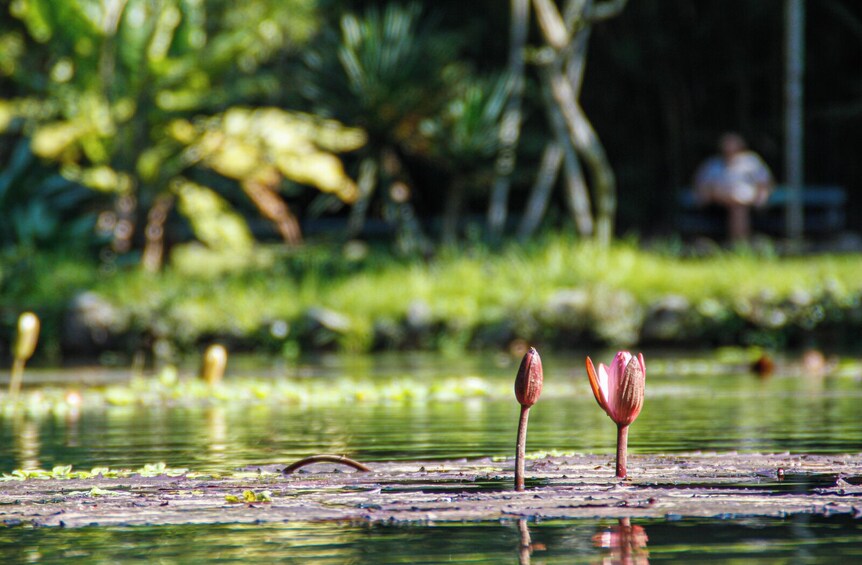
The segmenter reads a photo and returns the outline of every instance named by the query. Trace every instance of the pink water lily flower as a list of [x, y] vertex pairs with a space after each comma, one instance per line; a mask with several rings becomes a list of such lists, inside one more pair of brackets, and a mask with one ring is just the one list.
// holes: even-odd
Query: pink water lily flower
[[591, 386], [595, 397], [599, 405], [617, 425], [629, 425], [638, 417], [643, 405], [645, 379], [646, 371], [642, 353], [635, 357], [627, 351], [620, 351], [615, 356], [609, 368], [600, 362], [597, 373], [590, 357], [586, 358], [586, 366]]
[[590, 358], [586, 357], [586, 366], [591, 387], [599, 405], [618, 426], [617, 446], [617, 477], [622, 478], [626, 477], [627, 446], [628, 430], [630, 425], [638, 416], [643, 406], [646, 371], [642, 353], [635, 357], [627, 351], [620, 351], [615, 356], [609, 368], [600, 362], [597, 372]]

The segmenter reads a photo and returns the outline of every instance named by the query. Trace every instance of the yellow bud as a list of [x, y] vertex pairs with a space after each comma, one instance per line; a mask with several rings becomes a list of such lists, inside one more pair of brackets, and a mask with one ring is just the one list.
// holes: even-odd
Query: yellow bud
[[219, 383], [223, 379], [227, 361], [227, 351], [224, 346], [217, 344], [213, 344], [207, 348], [204, 355], [201, 376], [204, 381], [211, 385]]
[[14, 355], [17, 360], [26, 361], [31, 358], [37, 346], [40, 327], [40, 322], [38, 317], [32, 312], [24, 312], [19, 318], [17, 335], [14, 347]]

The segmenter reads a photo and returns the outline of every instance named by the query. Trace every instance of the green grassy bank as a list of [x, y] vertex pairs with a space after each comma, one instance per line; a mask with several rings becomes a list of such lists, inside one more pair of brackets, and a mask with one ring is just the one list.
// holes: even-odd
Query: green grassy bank
[[596, 342], [613, 346], [649, 343], [674, 345], [750, 343], [777, 347], [799, 345], [850, 346], [862, 323], [862, 258], [855, 255], [824, 255], [784, 258], [763, 251], [716, 252], [707, 257], [687, 258], [668, 251], [646, 251], [631, 243], [619, 243], [607, 251], [560, 235], [525, 245], [511, 244], [497, 253], [480, 246], [442, 253], [430, 260], [395, 259], [383, 251], [358, 247], [309, 247], [296, 252], [268, 251], [241, 268], [226, 268], [214, 257], [199, 255], [154, 276], [132, 268], [110, 272], [72, 256], [31, 255], [6, 258], [0, 267], [0, 341], [8, 344], [17, 314], [29, 308], [43, 316], [46, 353], [50, 355], [80, 350], [154, 348], [164, 354], [194, 350], [202, 343], [220, 339], [235, 347], [293, 354], [314, 349], [338, 348], [357, 351], [387, 348], [458, 350], [470, 347], [504, 347], [516, 339], [572, 347]]

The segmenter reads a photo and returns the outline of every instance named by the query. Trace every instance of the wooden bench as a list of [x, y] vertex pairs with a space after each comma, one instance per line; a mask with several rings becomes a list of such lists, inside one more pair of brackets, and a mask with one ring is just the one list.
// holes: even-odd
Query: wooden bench
[[[802, 199], [804, 215], [804, 230], [805, 234], [822, 236], [839, 233], [845, 229], [846, 221], [845, 207], [847, 198], [846, 192], [841, 186], [803, 186]], [[698, 235], [719, 236], [725, 233], [727, 228], [726, 209], [716, 205], [702, 206], [696, 201], [693, 190], [687, 187], [678, 192], [678, 208], [676, 220], [677, 229], [683, 235]], [[785, 234], [785, 210], [789, 195], [788, 187], [779, 185], [773, 191], [764, 207], [752, 209], [752, 225], [754, 231], [774, 235]]]

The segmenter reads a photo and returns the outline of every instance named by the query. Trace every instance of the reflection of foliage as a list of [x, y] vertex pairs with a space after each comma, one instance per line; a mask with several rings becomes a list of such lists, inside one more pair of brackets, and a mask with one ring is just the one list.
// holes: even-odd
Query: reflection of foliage
[[[311, 144], [322, 131], [340, 133], [339, 127], [269, 108], [264, 115], [236, 108], [216, 117], [200, 131], [193, 131], [187, 144], [205, 140], [211, 143], [220, 124], [225, 144], [210, 154], [191, 160], [169, 124], [201, 114], [213, 114], [242, 102], [280, 95], [280, 77], [266, 65], [276, 56], [308, 39], [316, 26], [313, 0], [252, 0], [247, 2], [170, 0], [125, 0], [97, 3], [75, 0], [51, 4], [43, 0], [15, 0], [8, 11], [15, 18], [0, 23], [0, 43], [8, 55], [0, 66], [0, 85], [8, 81], [20, 96], [0, 101], [0, 130], [18, 130], [31, 138], [34, 154], [60, 164], [63, 175], [91, 188], [118, 194], [117, 220], [113, 222], [116, 248], [121, 251], [130, 246], [139, 203], [149, 208], [146, 247], [161, 247], [174, 180], [199, 161], [231, 178], [246, 181], [251, 171], [228, 170], [236, 161], [240, 142], [265, 139], [260, 118], [271, 119], [280, 132], [265, 155], [283, 176], [337, 194], [349, 202], [354, 187], [329, 149], [361, 145], [358, 132], [349, 129], [344, 141]], [[287, 208], [277, 193], [279, 179], [270, 175], [254, 192], [243, 186], [264, 214], [275, 221], [271, 210]], [[276, 143], [293, 144], [294, 152], [272, 150]], [[145, 247], [144, 258], [161, 262], [161, 251], [149, 253]], [[252, 158], [246, 162], [253, 169], [259, 162]]]

